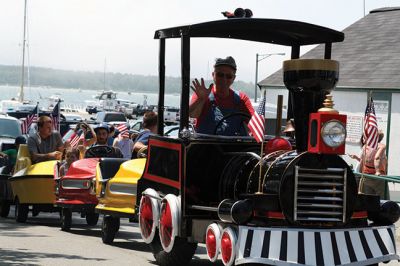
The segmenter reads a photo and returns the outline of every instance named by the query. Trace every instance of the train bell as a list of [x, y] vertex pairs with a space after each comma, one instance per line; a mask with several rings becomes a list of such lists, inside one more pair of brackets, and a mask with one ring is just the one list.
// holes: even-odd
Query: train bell
[[293, 125], [294, 121], [291, 119], [286, 121], [286, 125], [283, 131], [285, 133], [290, 133], [295, 131], [294, 124]]

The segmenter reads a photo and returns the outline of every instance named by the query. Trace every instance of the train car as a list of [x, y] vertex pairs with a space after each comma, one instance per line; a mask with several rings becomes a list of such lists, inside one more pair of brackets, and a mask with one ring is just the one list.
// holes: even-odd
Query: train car
[[[358, 193], [354, 175], [348, 164], [340, 157], [345, 153], [346, 117], [333, 109], [330, 94], [339, 79], [339, 62], [331, 59], [332, 43], [344, 41], [344, 33], [312, 24], [287, 20], [252, 18], [234, 18], [157, 30], [154, 37], [159, 41], [159, 135], [150, 137], [145, 168], [137, 186], [140, 231], [143, 239], [151, 248], [157, 263], [161, 265], [187, 265], [195, 252], [198, 243], [206, 243], [207, 257], [214, 263], [219, 257], [224, 265], [262, 264], [267, 265], [371, 265], [399, 259], [395, 245], [395, 223], [399, 217], [399, 206], [392, 201], [381, 202], [378, 196]], [[193, 133], [189, 132], [190, 60], [190, 40], [201, 37], [234, 39], [276, 44], [291, 47], [291, 59], [283, 63], [283, 80], [289, 91], [288, 119], [294, 118], [296, 129], [296, 150], [258, 154], [261, 146], [250, 136], [222, 136]], [[179, 137], [163, 137], [163, 114], [165, 87], [165, 55], [166, 39], [181, 38], [181, 74], [182, 82]], [[301, 45], [325, 44], [323, 59], [299, 59]]]
[[119, 230], [120, 219], [129, 219], [129, 221], [137, 221], [137, 213], [135, 208], [137, 184], [139, 178], [141, 177], [144, 170], [146, 159], [142, 158], [126, 161], [126, 159], [107, 159], [109, 158], [101, 160], [98, 166], [98, 183], [96, 187], [96, 192], [99, 202], [95, 210], [98, 213], [104, 215], [102, 226], [102, 241], [106, 244], [111, 244]]
[[[99, 201], [96, 192], [101, 190], [95, 189], [101, 186], [101, 183], [108, 179], [118, 168], [121, 163], [125, 161], [124, 159], [114, 158], [115, 154], [113, 149], [107, 146], [99, 146], [90, 147], [85, 154], [85, 158], [73, 162], [64, 176], [59, 176], [59, 170], [60, 164], [58, 163], [54, 166], [55, 192], [56, 198], [54, 202], [55, 206], [60, 208], [61, 212], [61, 229], [65, 231], [69, 231], [72, 225], [72, 212], [78, 212], [85, 218], [88, 225], [93, 226], [98, 223], [99, 214], [94, 211]], [[100, 168], [104, 169], [101, 172]]]
[[94, 180], [96, 177], [96, 169], [99, 159], [97, 158], [89, 158], [87, 159], [82, 159], [72, 163], [65, 176], [59, 176], [59, 164], [55, 165], [54, 175], [55, 181], [55, 191], [56, 199], [54, 204], [61, 209], [61, 229], [64, 231], [69, 231], [72, 225], [72, 212], [80, 212], [82, 217], [86, 218], [87, 224], [93, 226], [97, 224], [99, 216], [93, 211], [98, 202], [94, 192]]
[[33, 216], [37, 216], [41, 212], [59, 212], [58, 208], [54, 206], [55, 197], [54, 190], [55, 185], [54, 176], [54, 168], [58, 161], [54, 160], [32, 164], [29, 153], [27, 144], [20, 144], [18, 152], [17, 159], [13, 175], [8, 179], [11, 185], [13, 198], [13, 202], [15, 203], [15, 218], [17, 222], [25, 223], [28, 218], [29, 211], [31, 210]]

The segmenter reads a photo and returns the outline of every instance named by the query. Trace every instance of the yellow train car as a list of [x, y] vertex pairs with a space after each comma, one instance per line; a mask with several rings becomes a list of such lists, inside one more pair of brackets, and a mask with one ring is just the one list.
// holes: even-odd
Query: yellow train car
[[104, 178], [101, 173], [101, 162], [98, 167], [97, 176], [96, 193], [99, 199], [99, 203], [96, 207], [95, 212], [105, 215], [104, 216], [102, 227], [102, 239], [104, 243], [109, 244], [113, 242], [115, 236], [119, 229], [120, 218], [136, 219], [136, 215], [135, 206], [137, 194], [137, 183], [143, 172], [146, 164], [146, 159], [142, 158], [127, 161], [122, 163], [114, 176], [110, 179]]
[[14, 175], [9, 179], [14, 197], [15, 207], [15, 216], [17, 222], [26, 222], [30, 208], [31, 207], [33, 216], [38, 215], [40, 211], [58, 211], [54, 206], [55, 197], [54, 190], [55, 186], [54, 177], [54, 168], [57, 163], [55, 160], [32, 164], [30, 159], [27, 145], [21, 145], [18, 152]]

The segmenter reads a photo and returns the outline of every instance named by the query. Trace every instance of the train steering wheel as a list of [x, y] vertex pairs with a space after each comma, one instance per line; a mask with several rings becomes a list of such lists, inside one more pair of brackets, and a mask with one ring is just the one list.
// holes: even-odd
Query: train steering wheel
[[100, 146], [95, 146], [91, 147], [87, 150], [85, 154], [85, 158], [98, 158], [109, 157], [113, 157], [114, 153], [113, 147], [112, 149], [111, 147], [104, 145], [98, 145]]

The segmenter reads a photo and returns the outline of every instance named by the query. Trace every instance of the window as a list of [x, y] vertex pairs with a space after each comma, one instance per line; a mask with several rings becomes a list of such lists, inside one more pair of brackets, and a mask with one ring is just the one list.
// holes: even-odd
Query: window
[[22, 135], [20, 125], [18, 121], [17, 120], [9, 119], [0, 119], [0, 137], [10, 137], [14, 138], [18, 136]]
[[112, 122], [117, 121], [126, 122], [126, 118], [124, 114], [120, 113], [110, 113], [105, 115], [104, 122]]

